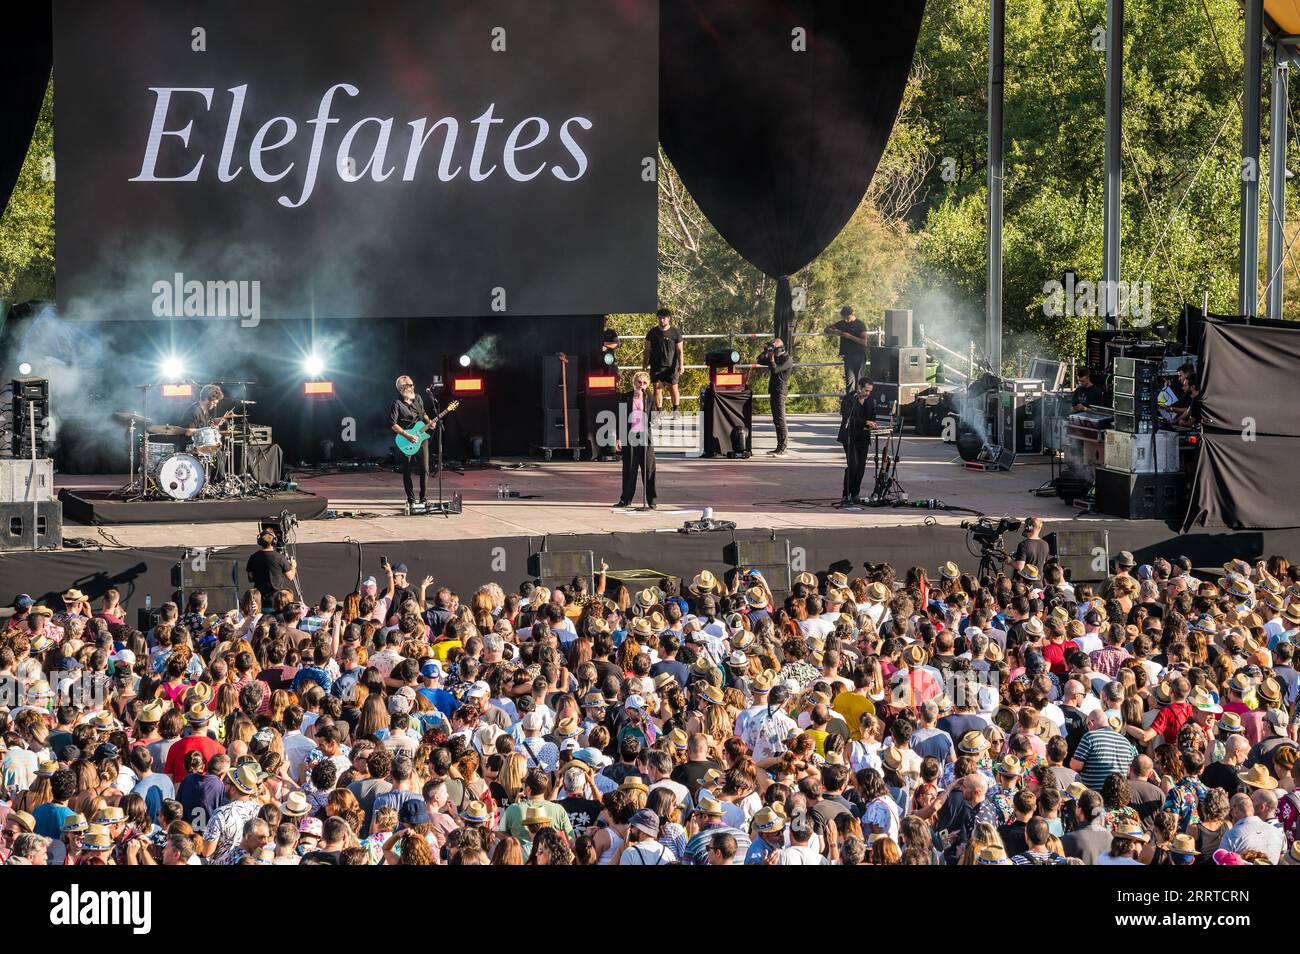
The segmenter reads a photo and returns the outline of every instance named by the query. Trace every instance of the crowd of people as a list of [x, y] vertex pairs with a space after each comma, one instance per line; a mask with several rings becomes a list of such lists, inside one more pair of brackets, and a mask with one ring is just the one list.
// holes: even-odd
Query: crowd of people
[[760, 572], [709, 573], [635, 592], [606, 591], [604, 576], [558, 586], [486, 584], [464, 597], [388, 563], [356, 592], [307, 606], [292, 589], [247, 590], [238, 609], [211, 613], [201, 592], [162, 606], [143, 628], [133, 626], [113, 589], [94, 600], [72, 589], [53, 607], [19, 594], [0, 626], [0, 856], [6, 864], [97, 865], [495, 864], [504, 865], [1277, 865], [1300, 864], [1294, 642], [1300, 630], [1300, 568], [1279, 557], [1200, 573], [1184, 558], [1140, 564], [1124, 551], [1098, 583], [1068, 582], [1028, 519], [1023, 543], [997, 577], [981, 581], [951, 561], [934, 570], [873, 565], [861, 576], [839, 567], [796, 576], [789, 593], [774, 593]]

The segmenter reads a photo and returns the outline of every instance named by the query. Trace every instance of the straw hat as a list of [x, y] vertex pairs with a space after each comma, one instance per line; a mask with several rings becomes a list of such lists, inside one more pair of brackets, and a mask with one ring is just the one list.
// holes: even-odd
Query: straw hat
[[186, 714], [186, 721], [193, 725], [205, 724], [213, 718], [213, 712], [201, 703], [195, 703], [188, 708]]
[[883, 766], [895, 772], [901, 771], [904, 763], [903, 751], [896, 746], [891, 744], [880, 751], [880, 757]]
[[1248, 771], [1238, 773], [1239, 780], [1248, 787], [1271, 790], [1278, 788], [1278, 781], [1272, 777], [1267, 768], [1262, 763], [1258, 763]]
[[1173, 837], [1169, 851], [1174, 854], [1187, 855], [1191, 856], [1199, 854], [1199, 852], [1194, 838], [1187, 834], [1178, 834]]
[[309, 801], [301, 791], [295, 791], [290, 793], [280, 806], [283, 816], [291, 818], [299, 818], [304, 817], [310, 812], [311, 808]]
[[55, 760], [46, 760], [40, 762], [35, 773], [36, 777], [45, 778], [52, 777], [60, 768], [59, 762]]
[[885, 584], [879, 581], [871, 582], [867, 587], [867, 597], [870, 602], [878, 603], [882, 603], [889, 599], [889, 591]]
[[989, 740], [979, 730], [971, 730], [963, 734], [958, 744], [958, 749], [962, 754], [975, 755], [980, 755], [989, 748]]
[[722, 803], [710, 793], [702, 790], [696, 799], [696, 813], [714, 816], [722, 816], [724, 812]]
[[1265, 679], [1257, 688], [1256, 692], [1260, 699], [1269, 704], [1270, 708], [1280, 703], [1282, 699], [1282, 691], [1278, 682], [1274, 679], [1270, 677]]
[[638, 616], [632, 622], [630, 628], [630, 633], [634, 636], [648, 639], [657, 634], [645, 616]]
[[648, 793], [648, 787], [640, 776], [634, 775], [628, 775], [619, 786], [619, 790], [631, 790]]
[[1007, 855], [1003, 847], [996, 845], [988, 845], [981, 849], [977, 858], [978, 865], [1012, 865], [1013, 863]]
[[760, 810], [753, 818], [753, 827], [759, 832], [772, 832], [784, 830], [786, 818], [771, 806], [767, 806]]
[[78, 813], [66, 816], [61, 829], [63, 833], [81, 833], [87, 831], [89, 827], [89, 823], [85, 815]]
[[1002, 661], [1003, 657], [1002, 645], [995, 640], [990, 639], [984, 655], [987, 661], [995, 663]]
[[797, 575], [794, 582], [801, 584], [814, 589], [818, 588], [819, 584], [816, 575], [805, 570]]
[[84, 601], [88, 598], [78, 588], [72, 588], [63, 593], [63, 600], [68, 603], [76, 603]]
[[776, 683], [777, 674], [774, 670], [766, 669], [750, 679], [750, 689], [755, 692], [769, 692]]
[[477, 800], [473, 800], [466, 805], [459, 813], [459, 817], [464, 821], [471, 824], [485, 824], [489, 819], [489, 813], [484, 803]]
[[957, 580], [960, 576], [960, 569], [956, 563], [952, 561], [948, 561], [938, 568], [938, 573], [941, 578], [947, 580]]
[[554, 733], [559, 738], [564, 739], [576, 737], [581, 733], [581, 727], [577, 718], [572, 716], [568, 716], [559, 720], [555, 726]]
[[124, 822], [127, 819], [124, 811], [120, 806], [103, 806], [90, 821], [93, 825], [106, 827]]
[[693, 595], [700, 596], [716, 592], [718, 588], [718, 582], [714, 575], [708, 570], [701, 570], [693, 579], [687, 590]]
[[995, 765], [995, 773], [1001, 775], [1019, 777], [1023, 774], [1023, 765], [1020, 759], [1014, 755], [1009, 753], [1002, 756]]
[[704, 685], [701, 689], [701, 694], [705, 700], [714, 705], [725, 705], [725, 698], [721, 690], [713, 684], [709, 683]]
[[167, 707], [159, 700], [153, 700], [141, 706], [137, 713], [136, 718], [138, 722], [149, 723], [154, 723], [159, 722], [167, 710]]
[[542, 827], [550, 827], [554, 822], [543, 805], [526, 805], [520, 822], [527, 828]]
[[1197, 688], [1188, 699], [1188, 702], [1195, 708], [1200, 711], [1212, 714], [1218, 714], [1223, 712], [1222, 707], [1215, 702], [1210, 694], [1204, 688]]
[[1114, 838], [1143, 843], [1147, 842], [1151, 836], [1141, 828], [1140, 824], [1133, 822], [1124, 822], [1111, 834]]
[[928, 657], [924, 646], [919, 643], [912, 643], [905, 648], [902, 653], [904, 661], [912, 668], [917, 668], [925, 665]]
[[1037, 582], [1040, 578], [1040, 574], [1038, 568], [1031, 564], [1027, 563], [1017, 572], [1021, 577], [1031, 582]]
[[658, 602], [658, 596], [655, 590], [648, 588], [638, 592], [635, 599], [636, 606], [642, 610], [647, 610], [653, 606]]
[[97, 852], [111, 850], [114, 846], [112, 838], [104, 828], [96, 826], [91, 826], [82, 837], [80, 846], [81, 850]]
[[754, 586], [746, 590], [745, 595], [746, 602], [749, 607], [756, 609], [765, 609], [768, 604], [767, 596], [762, 587]]
[[261, 784], [260, 774], [255, 763], [245, 762], [227, 770], [224, 777], [235, 789], [246, 795], [253, 795], [259, 791]]
[[681, 751], [685, 751], [687, 747], [689, 738], [687, 733], [678, 727], [669, 732], [667, 736], [670, 743], [674, 749]]
[[1222, 733], [1232, 734], [1236, 734], [1244, 732], [1244, 728], [1239, 714], [1235, 712], [1228, 712], [1222, 714], [1216, 723], [1218, 731]]
[[1036, 617], [1029, 617], [1022, 625], [1022, 632], [1029, 637], [1036, 638], [1042, 637], [1044, 633], [1044, 629], [1041, 621]]

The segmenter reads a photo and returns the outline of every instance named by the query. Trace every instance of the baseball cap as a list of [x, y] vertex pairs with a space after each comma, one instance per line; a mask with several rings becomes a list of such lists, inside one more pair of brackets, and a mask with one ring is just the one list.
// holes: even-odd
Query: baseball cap
[[15, 597], [12, 604], [13, 609], [20, 610], [29, 608], [34, 604], [34, 600], [30, 595], [23, 593]]
[[400, 824], [407, 827], [427, 823], [431, 820], [425, 803], [422, 799], [414, 798], [403, 802], [399, 810], [398, 815]]
[[441, 663], [436, 660], [431, 660], [422, 664], [420, 672], [423, 678], [441, 679], [445, 677], [445, 671]]

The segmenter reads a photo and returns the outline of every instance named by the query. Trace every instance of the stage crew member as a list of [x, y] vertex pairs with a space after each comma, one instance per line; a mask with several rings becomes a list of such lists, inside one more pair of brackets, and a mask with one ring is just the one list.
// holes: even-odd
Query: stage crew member
[[1092, 382], [1091, 370], [1085, 366], [1078, 369], [1078, 385], [1072, 393], [1071, 398], [1072, 409], [1076, 412], [1087, 411], [1091, 406], [1103, 404], [1105, 399], [1104, 391]]
[[844, 364], [846, 394], [851, 395], [855, 392], [858, 380], [865, 375], [867, 356], [866, 328], [864, 323], [854, 315], [852, 307], [846, 306], [841, 309], [841, 320], [824, 329], [824, 333], [840, 337], [839, 352]]
[[[390, 426], [393, 433], [414, 441], [417, 436], [408, 430], [422, 421], [430, 425], [430, 430], [437, 426], [426, 413], [421, 398], [416, 394], [412, 379], [404, 374], [396, 379], [395, 385], [399, 395], [390, 408]], [[426, 504], [427, 481], [429, 474], [429, 440], [424, 440], [415, 454], [409, 457], [403, 455], [402, 474], [408, 506], [416, 503], [412, 477], [417, 467], [419, 476], [419, 504]]]
[[788, 434], [786, 419], [786, 402], [788, 391], [788, 382], [794, 363], [782, 340], [778, 338], [771, 341], [759, 358], [758, 363], [769, 369], [768, 389], [772, 416], [777, 438], [777, 448], [769, 452], [769, 456], [782, 456], [786, 454]]
[[654, 396], [656, 412], [662, 411], [663, 396], [662, 388], [665, 383], [670, 386], [673, 414], [677, 414], [680, 406], [679, 380], [684, 364], [683, 340], [681, 332], [671, 325], [672, 313], [667, 307], [657, 310], [657, 325], [647, 332], [643, 357], [643, 370], [648, 370], [654, 385]]
[[842, 422], [837, 440], [844, 445], [846, 457], [846, 468], [843, 484], [842, 503], [862, 503], [860, 493], [868, 455], [871, 448], [872, 433], [876, 427], [876, 404], [873, 394], [873, 383], [869, 378], [861, 377], [856, 380], [854, 392], [843, 397], [841, 410]]
[[639, 469], [644, 483], [646, 503], [649, 509], [656, 509], [655, 460], [651, 429], [656, 413], [648, 393], [651, 381], [650, 374], [641, 370], [633, 376], [633, 390], [620, 398], [619, 428], [627, 427], [617, 447], [622, 456], [622, 488], [617, 507], [629, 507], [636, 493], [637, 473]]

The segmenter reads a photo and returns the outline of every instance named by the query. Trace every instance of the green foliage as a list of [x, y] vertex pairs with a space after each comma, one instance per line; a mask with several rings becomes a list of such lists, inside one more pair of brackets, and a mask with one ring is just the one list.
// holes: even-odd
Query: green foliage
[[0, 219], [0, 300], [21, 301], [35, 298], [54, 299], [54, 201], [53, 160], [52, 83], [47, 90], [32, 140], [12, 196]]

